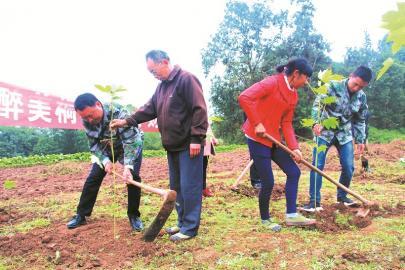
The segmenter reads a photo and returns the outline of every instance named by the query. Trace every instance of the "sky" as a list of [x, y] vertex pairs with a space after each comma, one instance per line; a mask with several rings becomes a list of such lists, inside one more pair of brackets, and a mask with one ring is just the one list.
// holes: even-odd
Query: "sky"
[[[95, 89], [94, 84], [122, 85], [128, 90], [124, 95], [122, 101], [139, 107], [151, 97], [158, 82], [146, 69], [145, 54], [152, 49], [161, 49], [169, 53], [172, 64], [177, 64], [196, 75], [202, 83], [206, 99], [209, 99], [209, 80], [204, 78], [201, 63], [201, 50], [206, 47], [223, 18], [226, 0], [56, 0], [0, 0], [0, 81], [73, 100], [78, 95], [84, 92], [92, 92], [104, 100], [108, 98]], [[396, 0], [313, 0], [317, 9], [314, 19], [315, 28], [330, 42], [332, 50], [330, 55], [334, 61], [341, 61], [347, 47], [361, 46], [364, 39], [364, 32], [368, 31], [373, 42], [377, 42], [387, 32], [380, 27], [382, 14], [389, 10], [396, 10]]]

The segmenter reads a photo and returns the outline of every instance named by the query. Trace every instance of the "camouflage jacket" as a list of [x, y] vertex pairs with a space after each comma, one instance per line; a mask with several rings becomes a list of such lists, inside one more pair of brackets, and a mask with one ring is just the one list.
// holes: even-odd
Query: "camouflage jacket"
[[318, 123], [329, 117], [336, 117], [339, 122], [337, 129], [324, 129], [319, 137], [330, 143], [335, 136], [341, 146], [354, 139], [356, 143], [365, 143], [366, 136], [365, 129], [366, 124], [365, 123], [366, 116], [368, 109], [366, 95], [362, 90], [355, 93], [350, 96], [347, 86], [348, 79], [339, 81], [332, 81], [328, 88], [328, 95], [336, 97], [336, 102], [332, 104], [326, 105], [323, 111], [319, 113], [319, 105], [322, 99], [326, 97], [326, 95], [318, 95], [314, 102], [312, 110], [312, 118], [316, 120]]
[[135, 164], [140, 161], [139, 158], [141, 154], [143, 146], [143, 132], [136, 127], [130, 127], [120, 128], [115, 131], [110, 131], [109, 126], [111, 118], [111, 112], [113, 115], [113, 119], [124, 119], [131, 114], [124, 108], [118, 104], [114, 104], [113, 113], [110, 109], [109, 104], [103, 104], [103, 108], [104, 112], [103, 119], [98, 125], [94, 126], [83, 120], [83, 124], [89, 141], [89, 145], [92, 156], [92, 161], [98, 163], [101, 167], [101, 162], [104, 166], [107, 162], [112, 160], [112, 156], [110, 144], [110, 138], [111, 132], [113, 133], [114, 151], [114, 159], [124, 165], [132, 169]]

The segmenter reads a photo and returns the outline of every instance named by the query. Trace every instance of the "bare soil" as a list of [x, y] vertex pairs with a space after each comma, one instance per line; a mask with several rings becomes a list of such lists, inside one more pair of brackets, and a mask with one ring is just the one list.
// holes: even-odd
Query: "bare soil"
[[[133, 234], [126, 220], [118, 220], [116, 229], [120, 239], [114, 239], [112, 230], [113, 226], [111, 218], [89, 219], [87, 225], [70, 231], [66, 227], [66, 221], [57, 220], [47, 227], [34, 229], [27, 233], [17, 233], [16, 235], [0, 237], [0, 257], [19, 256], [24, 257], [34, 269], [45, 268], [46, 262], [55, 266], [60, 269], [90, 269], [94, 268], [113, 269], [130, 268], [135, 257], [142, 258], [146, 262], [157, 256], [171, 255], [171, 244], [148, 243], [141, 241], [141, 234]], [[45, 165], [22, 168], [0, 169], [0, 200], [23, 199], [36, 198], [63, 193], [80, 192], [91, 166], [89, 162], [62, 162], [54, 165]], [[325, 210], [310, 216], [317, 218], [318, 224], [313, 229], [329, 233], [343, 232], [354, 228], [367, 229], [372, 223], [373, 218], [405, 215], [405, 206], [401, 203], [394, 207], [386, 206], [374, 207], [366, 218], [356, 217], [357, 208], [348, 208], [338, 204], [323, 205]], [[208, 173], [217, 179], [235, 179], [240, 173], [249, 161], [249, 156], [246, 150], [239, 150], [228, 153], [220, 153], [210, 160]], [[166, 158], [145, 158], [141, 170], [142, 181], [149, 184], [167, 186], [168, 172]], [[369, 159], [377, 158], [396, 162], [403, 154], [405, 147], [405, 141], [395, 141], [389, 144], [381, 145], [370, 145]], [[225, 181], [211, 185], [214, 192], [225, 196], [239, 196], [256, 197], [259, 192], [250, 186], [246, 176], [244, 181], [236, 192], [231, 192], [230, 187]], [[0, 211], [0, 226], [11, 224], [33, 219], [34, 213], [21, 213], [11, 207], [2, 207]], [[196, 261], [216, 260], [220, 255], [210, 246], [203, 249], [189, 249], [194, 255]], [[335, 149], [330, 149], [326, 171], [340, 171], [340, 166]], [[348, 252], [341, 255], [345, 260], [362, 263], [367, 263], [367, 257], [360, 253], [352, 253]], [[272, 200], [279, 200], [285, 196], [283, 181], [278, 181], [273, 188]], [[3, 189], [3, 182], [8, 179], [16, 182], [16, 188], [9, 190]], [[340, 214], [350, 216], [348, 223], [338, 222], [336, 217]], [[307, 146], [302, 150], [307, 160], [311, 159], [311, 148]], [[387, 179], [396, 183], [403, 183], [403, 177], [399, 175], [398, 179]], [[111, 177], [106, 177], [104, 185], [112, 185]], [[252, 252], [260, 248], [260, 242], [256, 242], [257, 246]]]

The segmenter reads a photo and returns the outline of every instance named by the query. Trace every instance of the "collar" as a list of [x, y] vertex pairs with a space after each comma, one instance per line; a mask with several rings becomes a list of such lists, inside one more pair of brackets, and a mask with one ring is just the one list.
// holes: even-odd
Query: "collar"
[[165, 80], [163, 81], [172, 81], [174, 79], [181, 69], [179, 65], [175, 65], [173, 69], [169, 75], [169, 77]]
[[283, 75], [284, 79], [287, 86], [290, 91], [294, 91], [295, 90], [293, 87], [292, 89], [289, 83], [286, 75], [284, 73]]
[[348, 85], [348, 80], [350, 79], [346, 79], [344, 85], [345, 83], [345, 86], [347, 93], [349, 97], [350, 98], [356, 95], [359, 91], [355, 92], [354, 93], [349, 90]]

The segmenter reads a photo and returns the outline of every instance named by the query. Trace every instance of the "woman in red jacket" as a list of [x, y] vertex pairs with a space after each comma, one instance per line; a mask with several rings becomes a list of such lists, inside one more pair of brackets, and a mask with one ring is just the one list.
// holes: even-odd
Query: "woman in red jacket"
[[[287, 64], [277, 67], [278, 74], [269, 76], [245, 90], [240, 94], [239, 99], [240, 106], [247, 115], [247, 119], [243, 126], [243, 130], [247, 138], [250, 154], [252, 156], [262, 182], [262, 187], [259, 193], [259, 206], [262, 223], [263, 225], [273, 231], [280, 231], [281, 226], [270, 218], [269, 207], [270, 198], [274, 184], [274, 178], [271, 165], [271, 159], [275, 162], [287, 176], [285, 188], [286, 198], [286, 225], [298, 226], [302, 226], [314, 224], [315, 220], [306, 218], [296, 212], [296, 204], [299, 176], [300, 178], [300, 169], [294, 161], [299, 162], [302, 157], [295, 135], [292, 123], [294, 111], [298, 100], [298, 96], [297, 89], [305, 85], [308, 79], [312, 74], [312, 68], [305, 59], [298, 58], [289, 61]], [[270, 141], [262, 136], [267, 133], [279, 140], [281, 140], [280, 127], [282, 131], [286, 142], [289, 148], [294, 152], [295, 156], [292, 157], [283, 150], [277, 147]]]

